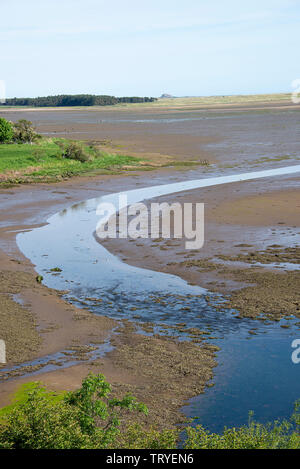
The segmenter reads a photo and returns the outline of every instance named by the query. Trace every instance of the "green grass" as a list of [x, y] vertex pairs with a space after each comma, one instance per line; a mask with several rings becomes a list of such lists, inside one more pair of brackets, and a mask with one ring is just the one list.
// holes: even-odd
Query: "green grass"
[[30, 382], [21, 385], [16, 391], [12, 397], [10, 404], [0, 409], [0, 425], [4, 423], [6, 419], [13, 410], [19, 406], [27, 401], [29, 393], [38, 390], [42, 396], [46, 394], [48, 401], [53, 403], [53, 405], [60, 402], [64, 397], [66, 393], [65, 391], [58, 393], [56, 392], [46, 391], [44, 387], [41, 386], [39, 382]]
[[27, 144], [0, 144], [0, 185], [3, 185], [28, 182], [49, 182], [82, 174], [89, 173], [95, 173], [103, 171], [111, 172], [132, 166], [135, 167], [139, 165], [139, 159], [131, 156], [116, 154], [101, 151], [83, 144], [85, 152], [90, 155], [90, 161], [82, 162], [72, 159], [62, 158], [59, 146], [55, 143], [59, 139], [44, 139], [40, 143], [31, 145]]

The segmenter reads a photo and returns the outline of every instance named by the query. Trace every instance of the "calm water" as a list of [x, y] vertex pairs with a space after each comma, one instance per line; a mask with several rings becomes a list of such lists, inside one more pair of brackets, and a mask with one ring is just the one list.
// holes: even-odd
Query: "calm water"
[[[296, 399], [300, 397], [299, 366], [291, 362], [291, 342], [300, 332], [291, 320], [267, 325], [257, 321], [235, 318], [230, 311], [220, 311], [208, 305], [205, 296], [210, 293], [197, 286], [193, 286], [176, 276], [129, 266], [113, 255], [96, 241], [94, 234], [99, 218], [95, 213], [99, 202], [117, 202], [119, 194], [111, 194], [74, 205], [51, 217], [46, 226], [18, 235], [17, 240], [20, 249], [36, 266], [37, 273], [43, 275], [46, 286], [69, 292], [64, 296], [78, 306], [87, 307], [97, 314], [103, 314], [116, 318], [125, 318], [154, 323], [158, 332], [161, 324], [175, 325], [183, 321], [189, 327], [197, 327], [208, 330], [215, 337], [208, 342], [220, 345], [221, 350], [218, 354], [219, 365], [215, 370], [214, 387], [207, 389], [206, 393], [193, 399], [184, 411], [189, 415], [200, 417], [202, 423], [212, 430], [220, 430], [225, 425], [237, 425], [247, 422], [248, 410], [254, 410], [256, 418], [262, 421], [288, 416]], [[237, 174], [203, 179], [127, 191], [128, 203], [133, 203], [159, 196], [191, 189], [265, 177], [296, 173], [300, 171], [300, 165], [251, 173]], [[61, 267], [62, 273], [50, 272], [53, 267]], [[279, 326], [288, 323], [292, 326], [288, 330]], [[248, 333], [255, 328], [255, 335]]]

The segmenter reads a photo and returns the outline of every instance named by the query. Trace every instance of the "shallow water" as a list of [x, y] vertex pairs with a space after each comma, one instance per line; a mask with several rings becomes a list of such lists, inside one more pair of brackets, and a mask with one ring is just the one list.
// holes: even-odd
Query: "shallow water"
[[282, 329], [279, 325], [288, 323], [284, 320], [278, 323], [267, 325], [254, 325], [259, 328], [254, 331], [256, 335], [252, 335], [243, 327], [236, 333], [228, 333], [223, 340], [216, 340], [212, 342], [222, 348], [217, 355], [218, 366], [213, 380], [214, 386], [206, 390], [204, 394], [191, 399], [188, 406], [184, 407], [184, 412], [187, 416], [200, 418], [194, 423], [200, 423], [214, 432], [220, 432], [224, 427], [239, 426], [247, 423], [249, 410], [253, 411], [255, 420], [266, 423], [277, 418], [288, 418], [292, 412], [294, 402], [300, 397], [300, 364], [294, 364], [291, 359], [291, 355], [294, 349], [290, 346], [293, 340], [300, 337], [299, 327], [290, 325], [290, 329]]
[[[281, 328], [282, 323], [263, 324], [259, 321], [237, 319], [230, 311], [220, 311], [208, 305], [206, 298], [210, 293], [197, 286], [192, 286], [177, 276], [129, 266], [113, 255], [97, 242], [93, 234], [99, 219], [96, 214], [97, 205], [102, 202], [117, 203], [119, 194], [111, 194], [73, 205], [48, 219], [48, 225], [17, 235], [17, 243], [22, 251], [36, 266], [37, 272], [42, 275], [47, 286], [61, 290], [68, 290], [65, 297], [78, 306], [86, 307], [95, 313], [117, 318], [127, 318], [156, 324], [156, 330], [167, 330], [167, 334], [179, 334], [173, 329], [163, 329], [164, 324], [171, 326], [184, 322], [187, 327], [196, 327], [209, 332], [216, 338], [210, 340], [221, 347], [218, 357], [219, 365], [215, 370], [215, 386], [207, 390], [204, 396], [194, 398], [185, 410], [190, 415], [199, 416], [203, 424], [216, 431], [227, 425], [246, 423], [249, 409], [254, 410], [257, 418], [262, 421], [288, 415], [294, 401], [300, 396], [299, 365], [294, 365], [291, 360], [291, 343], [298, 331], [291, 321], [282, 321], [291, 325], [289, 329]], [[162, 195], [204, 187], [265, 177], [296, 173], [300, 171], [300, 165], [256, 172], [214, 177], [132, 190], [126, 193], [130, 204]], [[50, 272], [58, 266], [63, 272]], [[184, 332], [180, 338], [186, 338]], [[255, 328], [255, 335], [250, 333]]]
[[12, 379], [19, 374], [29, 376], [34, 376], [43, 372], [48, 372], [63, 368], [67, 368], [71, 366], [83, 363], [87, 360], [92, 361], [96, 360], [102, 357], [107, 353], [113, 350], [114, 347], [110, 344], [109, 340], [99, 345], [89, 344], [92, 350], [84, 352], [81, 356], [75, 351], [77, 350], [68, 349], [52, 354], [47, 355], [40, 358], [17, 365], [16, 366], [1, 368], [0, 373], [0, 382], [7, 379]]

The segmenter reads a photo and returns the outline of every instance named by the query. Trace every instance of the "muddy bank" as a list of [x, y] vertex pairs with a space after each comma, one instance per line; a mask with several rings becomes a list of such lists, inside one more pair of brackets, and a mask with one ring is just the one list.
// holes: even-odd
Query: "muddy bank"
[[118, 335], [113, 337], [113, 345], [117, 348], [101, 359], [50, 372], [25, 378], [21, 377], [12, 381], [3, 382], [0, 386], [0, 399], [1, 405], [8, 403], [11, 393], [15, 390], [16, 386], [27, 381], [40, 380], [51, 389], [56, 390], [66, 389], [71, 390], [80, 386], [82, 380], [89, 372], [98, 373], [103, 373], [112, 385], [114, 395], [120, 397], [128, 391], [149, 407], [149, 416], [135, 416], [135, 421], [137, 420], [148, 425], [154, 425], [160, 428], [169, 428], [186, 419], [180, 410], [186, 399], [204, 392], [205, 386], [210, 384], [213, 374], [213, 368], [216, 364], [214, 347], [209, 345], [197, 346], [190, 343], [181, 343], [162, 337], [148, 337], [137, 334], [126, 323], [121, 328]]
[[[108, 318], [95, 316], [87, 311], [80, 310], [61, 300], [57, 293], [37, 284], [33, 275], [24, 272], [2, 271], [0, 287], [27, 300], [24, 308], [13, 301], [1, 303], [1, 319], [7, 343], [7, 352], [8, 364], [1, 367], [23, 362], [56, 350], [73, 349], [77, 350], [76, 359], [87, 362], [67, 368], [62, 367], [50, 372], [43, 372], [23, 377], [22, 373], [30, 373], [38, 371], [38, 367], [28, 366], [19, 372], [4, 373], [0, 371], [0, 406], [9, 403], [11, 395], [20, 384], [28, 381], [39, 380], [46, 384], [50, 389], [60, 390], [65, 389], [76, 389], [88, 372], [103, 373], [113, 386], [113, 392], [118, 397], [129, 391], [150, 408], [150, 415], [147, 419], [140, 417], [141, 423], [154, 424], [161, 428], [169, 427], [185, 419], [179, 411], [186, 399], [203, 392], [213, 375], [215, 348], [198, 339], [198, 346], [191, 343], [184, 343], [161, 336], [149, 337], [137, 334], [134, 324], [122, 320], [121, 325], [111, 339], [114, 350], [101, 359], [89, 360], [83, 356], [86, 344], [103, 342], [117, 322]], [[32, 294], [31, 298], [25, 295], [28, 288]], [[45, 306], [52, 308], [45, 311]], [[11, 316], [12, 321], [5, 321]], [[7, 310], [2, 309], [3, 304]]]
[[19, 362], [23, 360], [29, 360], [39, 350], [41, 343], [41, 338], [37, 330], [35, 319], [33, 314], [16, 302], [16, 297], [21, 291], [23, 286], [32, 283], [32, 279], [29, 274], [18, 272], [0, 271], [0, 323], [1, 339], [5, 341], [6, 347], [6, 358], [9, 363]]
[[[139, 384], [131, 388], [132, 392], [148, 405], [150, 409], [150, 419], [146, 419], [148, 423], [158, 425], [162, 427], [179, 423], [179, 416], [178, 410], [188, 398], [203, 393], [206, 385], [211, 385], [210, 381], [213, 376], [213, 367], [217, 364], [215, 360], [215, 347], [204, 342], [200, 346], [187, 342], [178, 342], [167, 337], [161, 336], [147, 337], [130, 332], [130, 324], [129, 331], [125, 331], [124, 336], [114, 338], [113, 342], [117, 347], [110, 355], [114, 365], [126, 370], [136, 379]], [[184, 420], [183, 414], [180, 419]]]
[[32, 360], [40, 356], [52, 354], [71, 347], [78, 343], [86, 345], [95, 340], [105, 340], [115, 324], [114, 320], [104, 317], [95, 317], [86, 311], [78, 309], [62, 300], [58, 292], [45, 287], [36, 281], [36, 275], [25, 260], [25, 266], [22, 261], [6, 255], [0, 251], [1, 268], [0, 279], [1, 307], [1, 337], [6, 341], [7, 365], [1, 365], [0, 370], [22, 362]]

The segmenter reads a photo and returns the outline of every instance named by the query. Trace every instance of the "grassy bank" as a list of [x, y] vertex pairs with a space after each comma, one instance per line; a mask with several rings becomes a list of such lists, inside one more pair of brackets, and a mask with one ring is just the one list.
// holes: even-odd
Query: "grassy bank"
[[67, 147], [70, 143], [63, 139], [43, 139], [38, 143], [32, 144], [20, 144], [12, 143], [0, 145], [0, 186], [22, 183], [39, 182], [51, 182], [78, 175], [90, 173], [113, 172], [139, 166], [139, 159], [131, 156], [113, 154], [102, 151], [97, 147], [78, 142], [75, 144], [81, 147], [84, 157], [80, 160], [75, 157], [69, 156], [64, 156], [63, 146]]

